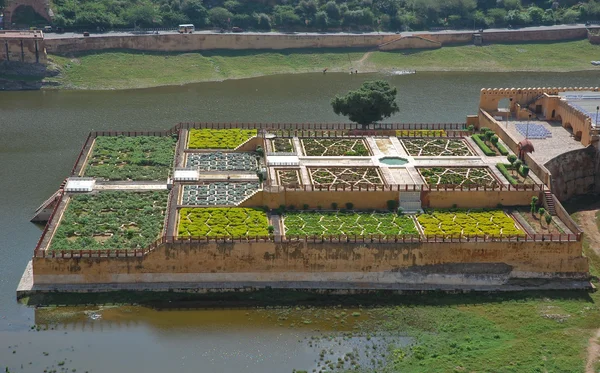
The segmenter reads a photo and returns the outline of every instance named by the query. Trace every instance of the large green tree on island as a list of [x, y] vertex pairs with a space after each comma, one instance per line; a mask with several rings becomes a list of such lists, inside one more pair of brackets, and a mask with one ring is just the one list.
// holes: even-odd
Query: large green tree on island
[[395, 100], [398, 91], [387, 82], [382, 80], [364, 82], [358, 90], [350, 91], [345, 96], [336, 96], [330, 101], [334, 112], [338, 115], [342, 115], [346, 116], [352, 121], [361, 124], [364, 130], [373, 123], [389, 117], [400, 110]]

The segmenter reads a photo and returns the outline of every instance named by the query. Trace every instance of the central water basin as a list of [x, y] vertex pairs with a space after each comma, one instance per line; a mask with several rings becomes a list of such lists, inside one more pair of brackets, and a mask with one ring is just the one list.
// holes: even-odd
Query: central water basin
[[388, 165], [403, 165], [408, 163], [408, 160], [405, 159], [400, 157], [384, 157], [379, 159], [379, 162]]

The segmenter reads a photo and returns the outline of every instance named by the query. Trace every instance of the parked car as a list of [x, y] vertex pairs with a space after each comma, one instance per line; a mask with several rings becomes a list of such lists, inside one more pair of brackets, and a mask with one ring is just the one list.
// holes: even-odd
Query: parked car
[[48, 33], [52, 32], [53, 30], [52, 26], [44, 26], [43, 31], [43, 32]]
[[239, 33], [243, 32], [244, 30], [242, 28], [238, 27], [232, 27], [232, 32]]
[[91, 34], [87, 31], [84, 31], [83, 34], [84, 37], [89, 37], [90, 35]]

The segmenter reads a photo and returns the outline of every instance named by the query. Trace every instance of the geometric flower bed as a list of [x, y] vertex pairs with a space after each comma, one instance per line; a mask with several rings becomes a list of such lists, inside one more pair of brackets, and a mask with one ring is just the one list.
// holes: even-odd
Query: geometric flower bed
[[283, 186], [289, 187], [293, 187], [300, 186], [301, 182], [299, 171], [298, 169], [277, 169], [276, 171], [277, 173], [278, 185]]
[[307, 156], [369, 156], [370, 154], [363, 139], [338, 139], [324, 138], [320, 139], [310, 138], [303, 138], [301, 140], [304, 149]]
[[83, 176], [102, 178], [110, 180], [156, 180], [167, 179], [173, 161], [175, 148], [177, 139], [169, 136], [164, 137], [150, 136], [129, 137], [125, 136], [112, 137], [100, 136], [95, 139], [92, 153]]
[[198, 185], [185, 185], [183, 190], [182, 201], [182, 205], [199, 205], [203, 206], [216, 205], [236, 205], [250, 195], [259, 190], [260, 186], [258, 182], [211, 182], [213, 183]]
[[255, 153], [226, 153], [216, 152], [214, 153], [188, 153], [187, 162], [186, 161], [187, 167], [198, 167], [202, 171], [256, 171], [258, 167], [256, 155]]
[[355, 167], [351, 168], [333, 167], [325, 167], [323, 168], [307, 168], [311, 176], [312, 182], [315, 186], [328, 186], [333, 187], [337, 186], [341, 187], [345, 186], [348, 187], [354, 186], [355, 187], [363, 186], [362, 187], [378, 185], [384, 185], [376, 167]]
[[497, 181], [488, 170], [486, 167], [469, 168], [469, 167], [433, 167], [429, 168], [417, 168], [428, 185], [451, 185], [474, 186], [486, 186], [491, 187], [497, 185]]
[[416, 217], [426, 236], [437, 236], [454, 237], [479, 235], [500, 236], [522, 236], [526, 234], [516, 226], [514, 221], [501, 210], [491, 210], [487, 211], [479, 210], [469, 210], [456, 212], [444, 211], [434, 211], [433, 213], [422, 214]]
[[290, 138], [279, 138], [279, 137], [271, 140], [271, 144], [272, 146], [273, 152], [278, 153], [289, 153], [294, 152], [294, 149], [292, 143], [292, 139]]
[[268, 222], [266, 214], [261, 210], [249, 208], [182, 208], [180, 211], [180, 219], [178, 227], [178, 237], [243, 237], [268, 236]]
[[446, 131], [444, 130], [396, 130], [396, 137], [446, 137], [447, 135]]
[[234, 149], [252, 137], [257, 136], [257, 130], [255, 129], [250, 130], [240, 129], [190, 129], [189, 134], [189, 138], [188, 149]]
[[410, 156], [472, 156], [473, 154], [466, 144], [462, 139], [447, 139], [434, 138], [430, 139], [403, 139], [401, 140]]
[[73, 195], [69, 203], [48, 250], [73, 250], [128, 249], [145, 248], [160, 236], [163, 226], [168, 194], [166, 190], [155, 192], [102, 192], [97, 194], [83, 195]]
[[286, 212], [283, 218], [286, 235], [326, 236], [331, 235], [335, 236], [340, 235], [345, 235], [352, 236], [385, 235], [418, 234], [413, 220], [407, 216], [399, 216], [394, 213], [343, 212], [337, 211], [335, 212]]

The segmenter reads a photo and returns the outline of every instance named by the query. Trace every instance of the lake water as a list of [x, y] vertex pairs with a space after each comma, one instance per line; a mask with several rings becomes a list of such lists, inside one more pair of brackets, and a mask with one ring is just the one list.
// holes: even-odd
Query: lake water
[[[36, 310], [17, 304], [14, 294], [17, 284], [42, 230], [29, 222], [34, 210], [53, 193], [68, 174], [89, 130], [151, 130], [166, 129], [181, 121], [252, 122], [343, 122], [332, 112], [329, 101], [334, 95], [358, 87], [363, 80], [382, 77], [377, 75], [305, 74], [127, 91], [62, 91], [0, 92], [0, 372], [9, 367], [11, 372], [39, 372], [45, 369], [75, 369], [79, 372], [130, 372], [163, 373], [167, 371], [186, 372], [290, 372], [294, 369], [321, 370], [320, 351], [327, 349], [327, 359], [337, 360], [354, 350], [378, 341], [361, 336], [341, 338], [338, 331], [353, 330], [355, 324], [370, 316], [363, 310], [294, 310], [290, 311], [248, 310], [158, 311], [136, 307], [106, 308], [68, 308]], [[528, 73], [425, 73], [401, 76], [382, 76], [398, 87], [399, 113], [389, 121], [408, 122], [463, 122], [468, 114], [476, 114], [480, 88], [485, 87], [587, 86], [600, 85], [600, 71], [556, 74]], [[328, 336], [336, 335], [341, 340], [311, 342], [311, 337], [320, 336], [324, 331]], [[345, 312], [346, 323], [338, 323], [336, 315]], [[406, 343], [400, 332], [391, 339]], [[42, 325], [41, 330], [31, 329], [35, 323]]]

